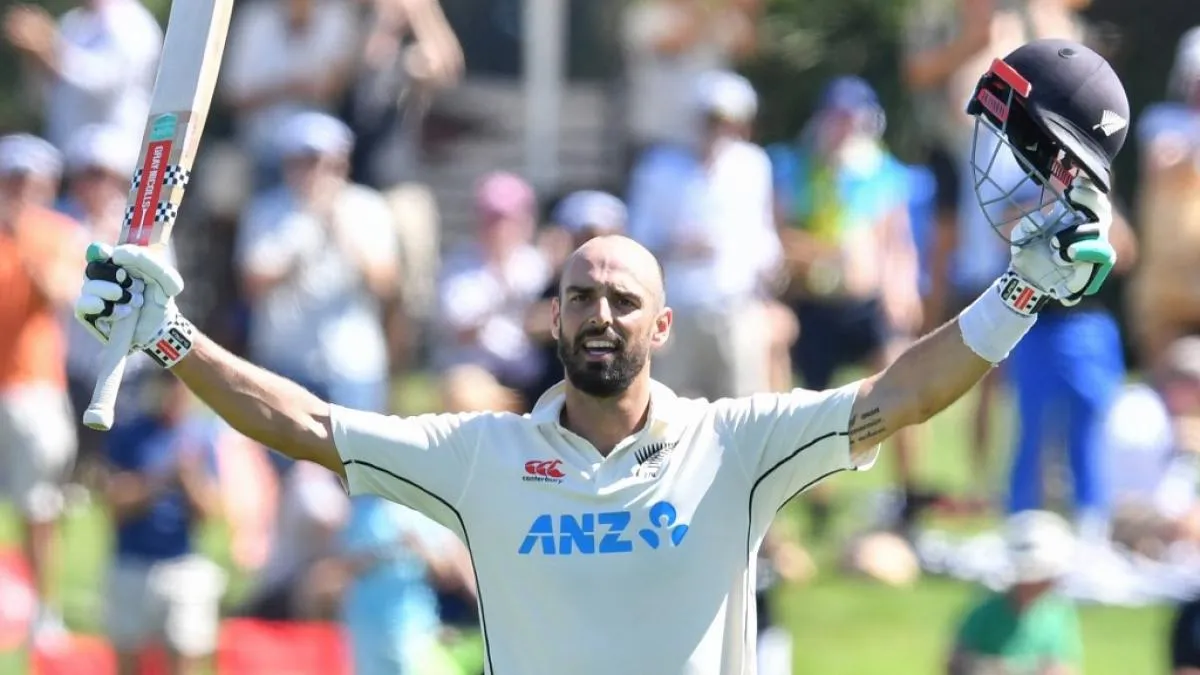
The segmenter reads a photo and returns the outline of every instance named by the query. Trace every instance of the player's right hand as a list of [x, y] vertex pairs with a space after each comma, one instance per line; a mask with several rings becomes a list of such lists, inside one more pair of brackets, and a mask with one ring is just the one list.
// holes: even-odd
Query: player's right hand
[[74, 308], [76, 317], [89, 332], [103, 343], [107, 343], [114, 326], [119, 321], [136, 321], [132, 349], [141, 350], [156, 344], [172, 327], [182, 322], [174, 298], [183, 290], [183, 281], [177, 270], [157, 257], [150, 249], [134, 245], [120, 245], [114, 248], [106, 244], [92, 243], [88, 249], [84, 283]]

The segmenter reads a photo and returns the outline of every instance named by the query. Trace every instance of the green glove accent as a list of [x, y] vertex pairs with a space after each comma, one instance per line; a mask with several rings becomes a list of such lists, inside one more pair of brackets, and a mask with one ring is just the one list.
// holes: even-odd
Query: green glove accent
[[1084, 295], [1090, 296], [1098, 292], [1110, 273], [1116, 261], [1116, 253], [1109, 242], [1097, 239], [1078, 242], [1073, 245], [1071, 253], [1072, 259], [1078, 262], [1091, 263], [1097, 265], [1097, 269], [1089, 284], [1084, 290]]
[[107, 260], [111, 257], [112, 249], [110, 246], [98, 242], [94, 242], [87, 247], [86, 258], [87, 262], [102, 262]]

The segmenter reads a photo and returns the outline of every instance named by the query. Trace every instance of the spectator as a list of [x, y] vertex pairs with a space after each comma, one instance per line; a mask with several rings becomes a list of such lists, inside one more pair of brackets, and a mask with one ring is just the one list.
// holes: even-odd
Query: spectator
[[[619, 198], [605, 192], [585, 190], [571, 193], [560, 202], [552, 215], [553, 227], [560, 228], [565, 237], [566, 249], [573, 250], [594, 237], [613, 234], [622, 234], [626, 231], [627, 209]], [[545, 286], [539, 301], [531, 306], [526, 319], [526, 329], [538, 348], [538, 359], [542, 368], [542, 375], [525, 393], [526, 399], [533, 400], [564, 378], [562, 364], [558, 356], [557, 343], [552, 334], [551, 300], [559, 295], [559, 275], [562, 269], [556, 269], [554, 276]]]
[[453, 660], [441, 643], [437, 591], [465, 594], [473, 603], [475, 595], [474, 577], [468, 552], [450, 531], [409, 508], [368, 495], [352, 499], [350, 520], [342, 536], [341, 563], [349, 581], [342, 603], [342, 618], [348, 632], [356, 675], [393, 675], [397, 673], [442, 672]]
[[56, 23], [43, 8], [28, 4], [15, 5], [6, 14], [4, 24], [5, 38], [22, 56], [43, 91], [46, 139], [63, 150], [74, 132], [89, 124], [109, 124], [138, 139], [143, 132], [163, 41], [163, 33], [156, 20], [139, 0], [83, 0]]
[[348, 155], [354, 139], [344, 123], [323, 113], [305, 112], [291, 117], [278, 133], [286, 183], [256, 197], [246, 210], [238, 234], [237, 255], [245, 292], [250, 304], [249, 358], [258, 364], [295, 379], [339, 404], [381, 411], [387, 406], [387, 353], [381, 305], [396, 290], [396, 239], [387, 204], [376, 191], [347, 181]]
[[[1009, 250], [995, 236], [979, 208], [970, 163], [972, 152], [982, 155], [986, 149], [974, 148], [972, 117], [962, 114], [964, 103], [970, 99], [980, 73], [985, 72], [992, 61], [1032, 39], [1054, 37], [1082, 38], [1084, 33], [1073, 11], [1086, 5], [1091, 0], [924, 0], [913, 4], [902, 74], [913, 96], [930, 167], [936, 176], [936, 224], [931, 241], [929, 260], [929, 288], [925, 301], [925, 328], [930, 329], [957, 315], [1003, 272], [1009, 260]], [[969, 444], [978, 491], [988, 490], [991, 413], [1003, 366], [981, 382], [973, 413]], [[993, 169], [993, 175], [1006, 188], [1005, 178], [1012, 175]], [[1000, 160], [1016, 172], [1020, 170], [1006, 156]], [[981, 188], [991, 192], [999, 186], [987, 184]]]
[[220, 601], [224, 588], [224, 575], [218, 566], [195, 551], [198, 526], [219, 516], [221, 500], [216, 478], [215, 423], [197, 416], [191, 409], [192, 399], [184, 385], [166, 372], [157, 369], [143, 392], [147, 399], [140, 416], [118, 424], [105, 439], [111, 472], [104, 495], [116, 527], [114, 558], [108, 575], [106, 630], [116, 653], [119, 675], [137, 675], [140, 671], [139, 661], [144, 650], [157, 644], [167, 649], [171, 675], [200, 674], [217, 646]]
[[276, 523], [268, 559], [252, 580], [248, 598], [239, 611], [241, 615], [271, 621], [332, 620], [337, 616], [337, 607], [343, 586], [343, 577], [332, 563], [338, 554], [340, 536], [349, 516], [349, 498], [336, 477], [323, 467], [307, 462], [295, 462], [284, 474]]
[[[859, 78], [841, 77], [828, 84], [815, 115], [795, 144], [771, 147], [778, 222], [787, 268], [787, 288], [784, 294], [802, 328], [791, 358], [807, 389], [822, 390], [832, 386], [835, 373], [843, 366], [864, 364], [880, 370], [914, 338], [922, 324], [917, 255], [909, 219], [909, 172], [882, 144], [884, 113], [873, 89]], [[905, 507], [900, 526], [910, 526], [918, 508], [930, 498], [915, 486], [914, 428], [895, 436], [900, 483], [905, 491]], [[820, 497], [816, 500], [817, 530], [823, 529], [825, 508]]]
[[1135, 343], [1145, 365], [1152, 366], [1172, 340], [1200, 329], [1200, 286], [1194, 281], [1200, 269], [1200, 95], [1200, 26], [1187, 32], [1179, 43], [1170, 78], [1170, 100], [1150, 105], [1139, 117], [1137, 132], [1139, 137], [1141, 173], [1138, 189], [1140, 233], [1144, 262], [1135, 273], [1128, 306]]
[[65, 346], [61, 318], [79, 287], [78, 262], [81, 248], [76, 237], [79, 224], [49, 209], [62, 167], [60, 155], [47, 141], [24, 134], [0, 138], [0, 415], [0, 488], [21, 514], [23, 547], [41, 603], [33, 629], [33, 637], [39, 646], [55, 645], [65, 632], [60, 616], [48, 605], [49, 571], [59, 566], [55, 556], [55, 526], [63, 505], [62, 485], [76, 456], [75, 424], [66, 389]]
[[1200, 597], [1183, 603], [1177, 609], [1172, 622], [1170, 637], [1170, 664], [1172, 675], [1200, 675]]
[[465, 65], [462, 49], [437, 0], [369, 0], [364, 39], [361, 43], [357, 72], [347, 93], [342, 116], [350, 125], [359, 139], [352, 155], [352, 177], [358, 182], [384, 190], [413, 179], [417, 171], [422, 124], [433, 94], [458, 83]]
[[229, 103], [236, 111], [236, 125], [239, 144], [250, 156], [258, 170], [259, 185], [268, 186], [275, 182], [278, 167], [272, 152], [279, 128], [296, 113], [305, 110], [334, 111], [341, 101], [353, 73], [359, 36], [353, 4], [341, 0], [261, 0], [239, 6], [232, 21], [220, 82]]
[[0, 138], [0, 170], [3, 174], [6, 190], [0, 206], [9, 216], [29, 207], [35, 211], [52, 208], [56, 202], [63, 171], [63, 154], [42, 138], [26, 134], [13, 134]]
[[529, 392], [541, 374], [541, 365], [536, 359], [536, 347], [525, 331], [526, 315], [545, 287], [550, 275], [546, 260], [531, 243], [536, 223], [536, 200], [532, 187], [514, 174], [499, 172], [485, 176], [476, 189], [477, 238], [475, 242], [447, 258], [439, 291], [439, 348], [435, 356], [437, 366], [442, 370], [461, 365], [476, 365], [485, 369], [504, 386], [522, 393]]
[[675, 314], [672, 340], [654, 357], [655, 377], [685, 396], [716, 398], [747, 395], [768, 389], [770, 334], [764, 328], [770, 283], [779, 262], [779, 241], [772, 222], [770, 163], [763, 149], [746, 140], [757, 109], [757, 95], [746, 79], [729, 71], [705, 73], [693, 95], [691, 117], [703, 119], [704, 133], [689, 146], [661, 146], [643, 154], [631, 177], [629, 200], [629, 234], [657, 255], [664, 268], [667, 299]]
[[1073, 562], [1073, 538], [1068, 524], [1055, 514], [1042, 511], [1028, 511], [1011, 516], [1007, 524], [1006, 538], [1011, 571], [1011, 583], [1005, 592], [987, 594], [972, 606], [959, 625], [947, 668], [948, 675], [984, 675], [996, 673], [1036, 673], [1040, 675], [1070, 675], [1082, 672], [1082, 637], [1075, 607], [1070, 601], [1055, 592], [1055, 586]]
[[628, 129], [632, 140], [626, 159], [632, 165], [646, 149], [662, 143], [692, 145], [696, 136], [702, 132], [692, 110], [694, 81], [705, 72], [730, 68], [735, 60], [749, 56], [756, 46], [755, 20], [760, 0], [720, 0], [714, 3], [701, 0], [639, 0], [628, 5], [622, 19], [627, 68]]
[[1147, 382], [1126, 384], [1109, 411], [1102, 435], [1108, 469], [1105, 474], [1113, 502], [1113, 540], [1148, 557], [1160, 558], [1177, 542], [1183, 541], [1200, 546], [1200, 505], [1196, 493], [1200, 445], [1200, 337], [1190, 336], [1177, 340], [1168, 347]]
[[[1113, 303], [1108, 292], [1083, 298], [1077, 305], [1067, 308], [1053, 301], [1040, 311], [1038, 320], [1006, 361], [1016, 399], [1018, 424], [1009, 479], [1008, 511], [1013, 513], [1042, 507], [1045, 463], [1050, 448], [1065, 447], [1069, 465], [1075, 518], [1081, 534], [1090, 541], [1101, 542], [1108, 540], [1111, 503], [1105, 471], [1103, 434], [1105, 417], [1119, 393], [1126, 374], [1120, 328], [1108, 307]], [[1115, 212], [1109, 237], [1119, 256], [1112, 273], [1114, 278], [1126, 273], [1136, 261], [1137, 244], [1123, 215]]]
[[102, 241], [116, 241], [120, 234], [131, 177], [137, 166], [140, 136], [125, 134], [120, 128], [108, 125], [95, 124], [81, 127], [71, 135], [64, 150], [66, 190], [59, 203], [59, 210], [80, 222], [89, 236]]

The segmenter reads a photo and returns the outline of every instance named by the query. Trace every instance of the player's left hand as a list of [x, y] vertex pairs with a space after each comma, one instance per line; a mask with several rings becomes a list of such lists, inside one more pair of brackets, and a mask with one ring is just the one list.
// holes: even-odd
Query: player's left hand
[[[1093, 295], [1100, 289], [1116, 262], [1116, 251], [1108, 239], [1113, 217], [1111, 202], [1108, 196], [1088, 178], [1080, 176], [1068, 188], [1065, 194], [1067, 200], [1085, 220], [1068, 226], [1047, 237], [1040, 237], [1021, 247], [1012, 247], [1011, 267], [1013, 272], [1033, 286], [1068, 306], [1076, 305], [1083, 297]], [[1038, 226], [1026, 218], [1017, 225], [1012, 238], [1017, 239], [1034, 233]]]

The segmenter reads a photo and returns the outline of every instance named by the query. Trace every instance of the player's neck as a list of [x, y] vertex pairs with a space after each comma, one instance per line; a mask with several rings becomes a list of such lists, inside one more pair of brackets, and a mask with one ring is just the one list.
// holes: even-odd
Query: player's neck
[[606, 458], [618, 443], [641, 429], [646, 422], [649, 410], [650, 394], [650, 382], [648, 378], [639, 378], [623, 394], [610, 398], [600, 398], [589, 395], [571, 386], [566, 389], [561, 421], [564, 427], [591, 443]]

